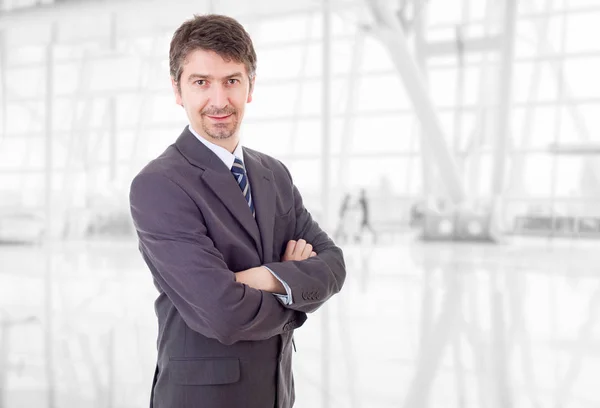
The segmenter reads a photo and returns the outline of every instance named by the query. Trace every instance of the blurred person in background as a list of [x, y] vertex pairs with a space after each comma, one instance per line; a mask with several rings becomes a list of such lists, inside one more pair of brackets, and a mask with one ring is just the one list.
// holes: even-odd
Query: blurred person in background
[[360, 212], [360, 221], [359, 228], [355, 236], [355, 242], [362, 242], [364, 238], [365, 229], [369, 231], [371, 235], [373, 243], [376, 243], [377, 239], [376, 233], [371, 223], [370, 218], [370, 204], [367, 198], [366, 194], [366, 190], [362, 188], [357, 202]]
[[342, 252], [312, 218], [307, 210], [287, 168], [280, 161], [265, 154], [242, 146], [239, 134], [246, 103], [251, 102], [255, 84], [256, 56], [250, 36], [237, 21], [226, 16], [203, 15], [184, 22], [175, 32], [170, 45], [170, 74], [176, 102], [184, 108], [189, 122], [175, 142], [142, 169], [132, 182], [130, 192], [130, 209], [139, 240], [139, 249], [151, 272], [159, 294], [155, 306], [158, 322], [158, 357], [151, 394], [151, 408], [252, 408], [292, 408], [295, 399], [292, 369], [292, 346], [294, 330], [302, 326], [308, 313], [314, 311], [342, 288], [346, 273]]
[[348, 213], [350, 209], [351, 201], [351, 197], [350, 193], [346, 193], [341, 203], [339, 211], [338, 225], [334, 234], [334, 239], [338, 242], [345, 243], [347, 242], [348, 234], [347, 230], [348, 226]]

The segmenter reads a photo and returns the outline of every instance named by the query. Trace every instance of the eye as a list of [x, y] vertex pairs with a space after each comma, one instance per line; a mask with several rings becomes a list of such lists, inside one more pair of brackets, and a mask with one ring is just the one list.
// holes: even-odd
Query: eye
[[200, 86], [204, 86], [206, 84], [206, 80], [200, 79], [201, 80], [196, 80], [195, 83]]
[[233, 85], [240, 82], [239, 79], [231, 78], [226, 82], [230, 85]]

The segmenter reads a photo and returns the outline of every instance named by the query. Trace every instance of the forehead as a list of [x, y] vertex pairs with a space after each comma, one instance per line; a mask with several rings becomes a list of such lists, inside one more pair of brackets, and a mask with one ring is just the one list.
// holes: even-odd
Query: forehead
[[216, 52], [202, 49], [197, 49], [190, 52], [185, 59], [182, 68], [182, 77], [186, 77], [193, 74], [220, 77], [225, 77], [233, 74], [237, 72], [248, 74], [245, 66], [243, 63], [232, 60], [226, 60]]

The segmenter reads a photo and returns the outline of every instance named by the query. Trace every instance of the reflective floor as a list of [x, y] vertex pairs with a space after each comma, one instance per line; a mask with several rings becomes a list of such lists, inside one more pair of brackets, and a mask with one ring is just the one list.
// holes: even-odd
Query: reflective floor
[[[405, 235], [374, 246], [345, 245], [348, 276], [343, 292], [314, 314], [296, 334], [297, 353], [293, 356], [298, 408], [327, 407], [477, 407], [600, 407], [599, 379], [600, 375], [600, 243], [596, 241], [532, 239], [509, 239], [503, 245], [423, 243]], [[156, 295], [150, 276], [137, 251], [137, 242], [115, 240], [62, 244], [46, 247], [2, 246], [0, 250], [0, 408], [147, 407], [154, 365], [156, 329], [153, 302]]]

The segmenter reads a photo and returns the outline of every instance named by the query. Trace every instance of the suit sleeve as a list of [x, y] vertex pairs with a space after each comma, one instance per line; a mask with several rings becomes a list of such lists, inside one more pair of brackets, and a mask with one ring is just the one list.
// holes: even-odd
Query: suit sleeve
[[132, 183], [130, 193], [130, 208], [135, 227], [139, 238], [140, 248], [157, 283], [172, 302], [188, 326], [193, 330], [207, 337], [216, 339], [224, 344], [232, 344], [241, 340], [263, 340], [301, 326], [307, 317], [302, 313], [287, 309], [272, 295], [235, 281], [235, 274], [228, 267], [221, 253], [217, 250], [207, 232], [200, 210], [183, 189], [169, 178], [157, 173], [145, 173], [137, 176]]
[[289, 261], [264, 264], [292, 289], [293, 303], [286, 306], [287, 308], [308, 313], [316, 310], [332, 296], [340, 291], [345, 280], [346, 273], [342, 250], [338, 247], [334, 243], [313, 219], [311, 215], [304, 206], [302, 198], [298, 190], [294, 185], [289, 172], [284, 166], [293, 187], [294, 204], [296, 217], [294, 240], [303, 239], [312, 245], [317, 256], [301, 261]]

